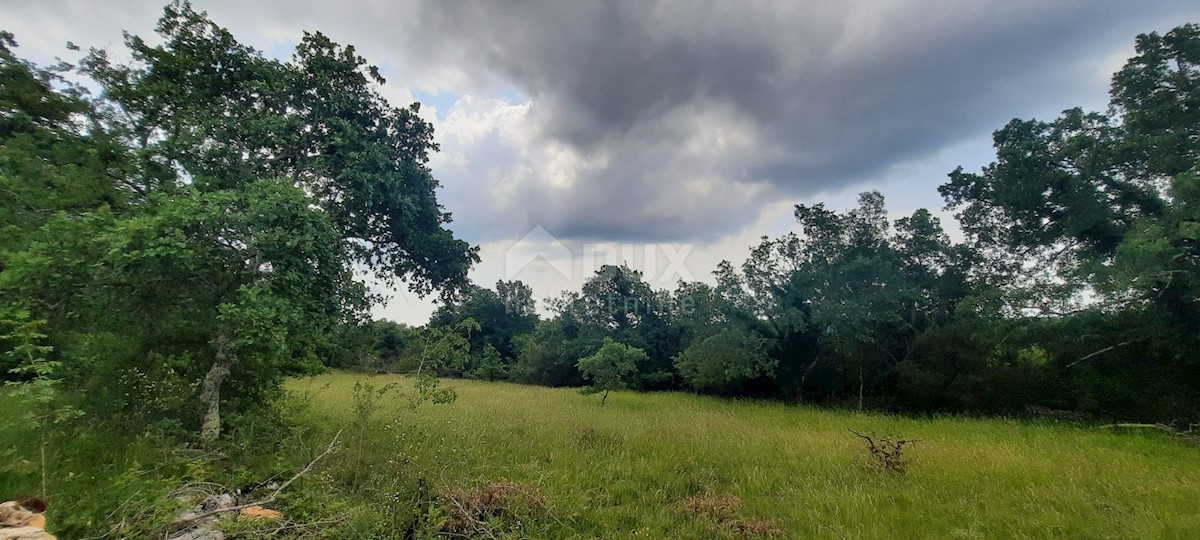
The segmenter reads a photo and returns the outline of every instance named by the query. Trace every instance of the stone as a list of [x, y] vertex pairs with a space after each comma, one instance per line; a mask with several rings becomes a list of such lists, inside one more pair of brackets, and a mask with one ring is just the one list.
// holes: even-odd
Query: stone
[[167, 540], [224, 540], [225, 536], [222, 532], [204, 527], [193, 529], [194, 530], [187, 531], [179, 535], [172, 537]]

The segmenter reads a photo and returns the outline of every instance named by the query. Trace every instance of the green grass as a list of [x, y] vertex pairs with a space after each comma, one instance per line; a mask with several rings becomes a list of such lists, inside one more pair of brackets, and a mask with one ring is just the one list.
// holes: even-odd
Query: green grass
[[[550, 512], [524, 525], [530, 538], [735, 538], [719, 520], [688, 515], [680, 501], [707, 490], [741, 498], [740, 519], [770, 521], [789, 538], [1200, 538], [1200, 449], [1155, 433], [1109, 433], [1090, 428], [1002, 419], [914, 418], [712, 398], [678, 393], [613, 393], [602, 408], [598, 396], [583, 396], [572, 390], [469, 381], [452, 381], [460, 397], [450, 405], [424, 405], [412, 412], [396, 393], [385, 395], [370, 427], [370, 456], [358, 456], [369, 472], [372, 461], [403, 462], [409, 472], [450, 490], [506, 480], [534, 485], [549, 502]], [[411, 384], [403, 376], [339, 374], [289, 382], [289, 388], [313, 394], [312, 420], [325, 432], [350, 423], [354, 382]], [[913, 451], [907, 476], [866, 468], [864, 444], [847, 429], [923, 439]]]

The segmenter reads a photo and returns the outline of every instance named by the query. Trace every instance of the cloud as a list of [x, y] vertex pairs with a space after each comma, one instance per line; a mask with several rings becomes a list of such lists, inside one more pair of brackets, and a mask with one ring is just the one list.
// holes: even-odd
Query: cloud
[[[389, 80], [386, 95], [405, 102], [416, 95], [462, 96], [425, 113], [434, 120], [443, 151], [431, 164], [444, 185], [441, 201], [455, 216], [454, 229], [473, 243], [516, 239], [537, 225], [563, 239], [647, 242], [714, 242], [753, 227], [764, 210], [783, 201], [801, 201], [869, 187], [904, 163], [922, 161], [966, 140], [976, 140], [1015, 116], [1048, 115], [1073, 105], [1102, 106], [1107, 75], [1131, 51], [1136, 32], [1166, 29], [1200, 15], [1200, 8], [1179, 1], [1027, 0], [945, 1], [848, 0], [838, 3], [747, 0], [449, 2], [424, 0], [283, 3], [199, 0], [195, 3], [248, 42], [272, 54], [284, 54], [305, 30], [321, 30], [380, 64]], [[160, 9], [158, 0], [136, 0], [102, 8], [77, 0], [6, 3], [10, 28], [36, 50], [48, 50], [69, 39], [86, 46], [119, 43], [119, 29], [147, 32]], [[937, 176], [920, 185], [935, 207]]]
[[[1053, 112], [1103, 94], [1104, 83], [1095, 66], [1110, 65], [1114, 51], [1129, 51], [1134, 33], [1181, 21], [1199, 10], [1165, 2], [917, 2], [855, 1], [823, 6], [790, 2], [560, 2], [550, 0], [515, 3], [426, 2], [417, 10], [422, 24], [411, 40], [447, 45], [431, 57], [510, 82], [527, 97], [517, 118], [526, 134], [498, 166], [507, 172], [478, 175], [472, 189], [493, 189], [503, 213], [521, 230], [539, 224], [560, 237], [638, 241], [713, 240], [751, 223], [765, 203], [787, 197], [810, 197], [869, 182], [897, 163], [918, 159], [996, 128], [1014, 115]], [[480, 155], [469, 163], [490, 167], [496, 163]], [[480, 233], [513, 234], [493, 228]]]

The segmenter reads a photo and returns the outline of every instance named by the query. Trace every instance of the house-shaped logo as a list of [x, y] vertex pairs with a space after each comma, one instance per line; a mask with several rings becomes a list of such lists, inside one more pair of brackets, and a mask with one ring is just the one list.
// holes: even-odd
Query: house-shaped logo
[[534, 267], [549, 268], [561, 275], [565, 279], [571, 279], [573, 255], [569, 248], [539, 225], [525, 235], [505, 252], [505, 279], [516, 279], [518, 275], [527, 269], [534, 270]]

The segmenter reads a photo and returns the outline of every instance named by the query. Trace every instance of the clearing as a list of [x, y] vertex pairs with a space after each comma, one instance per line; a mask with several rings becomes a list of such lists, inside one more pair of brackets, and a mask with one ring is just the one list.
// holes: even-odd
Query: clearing
[[[779, 538], [1196, 538], [1200, 531], [1200, 449], [1160, 433], [1113, 433], [1086, 427], [1005, 419], [911, 418], [668, 393], [614, 392], [602, 408], [599, 396], [584, 396], [573, 390], [473, 381], [445, 381], [459, 393], [455, 403], [408, 408], [411, 380], [401, 376], [336, 373], [290, 382], [288, 387], [315, 400], [309, 417], [323, 431], [346, 427], [346, 451], [363, 469], [363, 485], [379, 487], [382, 475], [414, 475], [432, 486], [464, 492], [491, 484], [516, 483], [531, 486], [544, 510], [495, 520], [519, 537], [558, 538]], [[906, 456], [911, 460], [905, 475], [870, 468], [863, 441], [847, 430], [922, 439]], [[378, 388], [396, 384], [373, 404], [354, 398], [356, 381]], [[356, 401], [361, 418], [370, 413], [369, 421], [354, 422]]]

